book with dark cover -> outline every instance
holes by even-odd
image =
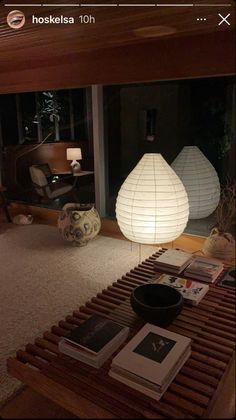
[[[86,321],[80,326],[74,329],[69,336],[65,338],[65,341],[70,341],[75,345],[83,348],[89,352],[97,354],[102,351],[107,344],[124,329],[124,327],[110,320],[97,315],[93,315]]]
[[[68,337],[63,337],[59,342],[58,346],[61,353],[76,359],[93,367],[98,368],[104,364],[107,359],[111,356],[126,339],[129,333],[129,328],[121,325],[106,318],[98,315],[93,315],[80,326],[73,330]]]
[[[234,290],[236,289],[236,271],[235,267],[229,267],[223,277],[221,278],[217,284],[217,286],[224,287]]]

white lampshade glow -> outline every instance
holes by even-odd
[[[199,219],[207,217],[215,210],[218,205],[220,197],[220,185],[218,176],[213,166],[197,146],[185,146],[173,162],[171,166],[180,178],[184,185],[188,195],[189,203],[189,219]]]
[[[120,188],[116,202],[116,215],[118,224],[124,236],[134,242],[145,244],[159,244],[169,242],[174,240],[181,235],[185,228],[188,220],[189,208],[187,194],[183,185],[179,178],[160,154],[149,153],[151,154],[145,154],[128,176]]]
[[[67,148],[66,150],[67,160],[80,160],[82,159],[82,155],[81,150],[80,148]]]

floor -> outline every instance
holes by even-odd
[[[25,389],[19,391],[17,395],[10,400],[7,404],[0,408],[0,417],[4,419],[57,419],[72,418],[76,418],[75,416],[62,408],[56,404],[41,396],[39,394],[27,387],[23,388]],[[5,222],[5,217],[0,211],[0,223]]]

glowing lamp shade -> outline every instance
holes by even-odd
[[[67,156],[67,160],[80,160],[82,159],[82,155],[81,150],[80,148],[67,148],[66,151]]]
[[[183,185],[179,178],[160,154],[149,154],[144,154],[144,155],[133,170],[128,176],[120,188],[116,202],[116,216],[118,224],[124,236],[134,242],[146,244],[159,244],[172,241],[178,237],[184,230],[188,220],[189,208],[187,194]]]
[[[207,217],[215,210],[218,205],[220,196],[220,185],[218,176],[213,166],[197,146],[185,146],[173,162],[171,166],[179,177],[183,183],[187,192],[189,201],[189,219],[199,219]]]

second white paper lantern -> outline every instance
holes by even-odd
[[[220,185],[218,176],[213,166],[197,146],[185,146],[176,158],[171,165],[183,183],[187,192],[189,201],[189,219],[199,219],[207,217],[215,210],[218,205],[220,196]]]
[[[179,237],[186,227],[189,212],[188,197],[182,182],[173,170],[164,159],[161,154],[151,154],[145,154],[123,183],[119,191],[116,203],[116,215],[119,226],[124,236],[134,242],[146,244],[159,244],[172,241]]]

